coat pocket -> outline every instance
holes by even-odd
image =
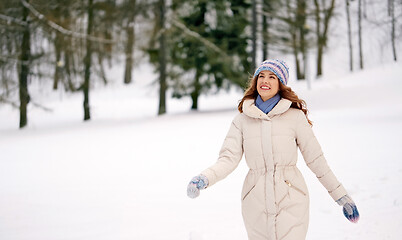
[[[243,197],[242,200],[244,200],[250,193],[255,187],[257,185],[253,185],[249,191],[247,192],[246,193]]]
[[[306,193],[304,192],[299,188],[295,186],[288,180],[284,180],[285,183],[291,188],[297,191],[303,195],[306,196]]]

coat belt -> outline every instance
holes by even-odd
[[[276,169],[291,168],[296,166],[296,164],[293,164],[289,165],[276,165],[274,166],[275,168]],[[250,171],[257,172],[265,172],[265,170],[271,171],[275,169],[258,168],[250,168]]]

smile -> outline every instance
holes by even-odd
[[[265,90],[270,90],[271,88],[269,86],[263,85],[259,87],[262,89]]]

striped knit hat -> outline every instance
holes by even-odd
[[[289,76],[289,68],[285,62],[281,60],[275,59],[268,59],[261,63],[261,64],[256,70],[253,77],[255,77],[262,71],[267,70],[273,72],[279,79],[282,84],[287,85],[288,80]]]

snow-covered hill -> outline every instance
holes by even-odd
[[[199,112],[188,112],[190,101],[168,99],[169,114],[155,118],[157,107],[156,91],[152,86],[136,83],[129,87],[110,87],[92,92],[91,99],[93,120],[87,123],[82,122],[81,96],[49,96],[55,99],[45,105],[54,109],[52,114],[36,108],[30,109],[29,128],[17,131],[18,112],[6,106],[0,107],[0,239],[5,240],[103,240],[115,239],[166,240],[188,239],[221,240],[242,240],[247,239],[241,216],[240,203],[240,192],[247,168],[243,160],[238,168],[226,179],[205,191],[196,199],[189,199],[186,195],[186,186],[191,177],[215,162],[221,145],[232,119],[236,114],[236,104],[243,93],[236,91],[201,98]],[[299,157],[299,166],[306,179],[311,196],[310,225],[307,239],[334,239],[399,240],[402,236],[400,224],[402,220],[402,100],[402,69],[396,63],[345,76],[340,79],[323,80],[314,82],[312,90],[307,90],[305,83],[289,82],[298,94],[307,101],[314,124],[314,129],[332,169],[345,186],[356,202],[362,216],[358,224],[349,223],[343,216],[340,207],[336,205]]]

